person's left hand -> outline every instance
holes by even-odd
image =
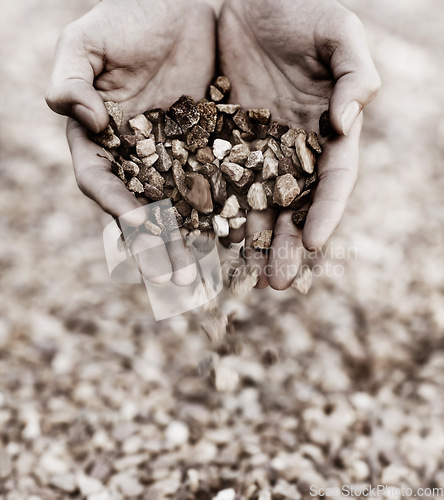
[[[257,288],[271,287],[280,290],[288,288],[294,279],[300,265],[303,247],[312,250],[320,249],[328,240],[342,217],[346,203],[355,185],[358,168],[358,150],[362,121],[362,110],[375,96],[381,84],[368,49],[363,28],[358,18],[335,0],[281,0],[226,0],[219,20],[219,40],[221,67],[232,83],[231,100],[247,108],[268,107],[276,121],[319,133],[319,118],[323,111],[329,108],[331,124],[338,135],[323,144],[323,153],[318,163],[319,184],[309,211],[304,231],[297,229],[292,222],[293,211],[269,209],[264,212],[250,211],[245,230],[237,230],[230,235],[232,243],[246,238],[246,257],[250,265],[258,266],[261,273]],[[274,228],[274,240],[269,255],[250,249],[254,233]]]

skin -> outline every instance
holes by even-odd
[[[318,250],[326,243],[341,219],[348,199],[355,185],[358,169],[358,149],[362,120],[362,110],[375,96],[380,86],[380,80],[369,52],[363,28],[357,17],[334,0],[227,0],[222,9],[218,32],[222,71],[232,80],[232,102],[241,102],[244,107],[269,107],[275,120],[308,130],[319,132],[318,124],[321,113],[329,108],[331,123],[338,135],[323,146],[324,151],[318,165],[320,181],[303,232],[291,223],[292,210],[249,212],[245,229],[233,232],[230,238],[233,243],[246,239],[246,255],[250,265],[258,266],[260,273],[258,288],[270,287],[282,291],[290,286],[300,265],[303,247],[312,251]],[[254,232],[274,228],[275,235],[272,248],[268,255],[249,249]]]
[[[109,162],[96,154],[103,154],[101,148],[87,138],[85,128],[95,132],[103,131],[108,123],[108,117],[103,101],[113,100],[122,104],[126,119],[154,107],[167,107],[184,93],[197,100],[203,98],[215,71],[215,14],[205,2],[184,0],[165,0],[161,2],[136,0],[104,0],[87,14],[65,28],[58,41],[54,66],[46,96],[47,103],[55,112],[69,116],[67,134],[77,181],[82,192],[99,204],[105,211],[116,217],[121,217],[142,205],[111,172]],[[165,246],[161,238],[144,234],[139,236],[131,247],[143,276],[156,284],[162,284],[169,280],[178,285],[192,284],[197,274],[191,254],[186,250],[178,231],[175,241]],[[143,223],[143,217],[131,213],[125,216],[125,223],[135,227]],[[152,266],[153,251],[155,252],[156,266]],[[140,253],[147,248],[156,249],[151,252]]]
[[[227,0],[222,8],[218,31],[220,67],[233,83],[232,100],[246,107],[269,107],[275,119],[308,130],[318,130],[319,115],[330,107],[332,125],[339,135],[326,144],[319,165],[320,182],[303,233],[292,224],[290,210],[249,213],[245,230],[233,231],[230,241],[240,241],[246,237],[246,253],[250,263],[259,266],[261,273],[258,287],[288,288],[293,280],[299,266],[303,247],[313,250],[323,247],[339,222],[357,178],[359,137],[362,123],[361,110],[374,98],[380,85],[359,19],[334,0]],[[137,227],[144,219],[130,212],[142,205],[111,172],[109,162],[97,156],[103,150],[87,138],[85,128],[95,132],[105,130],[109,120],[102,101],[111,100],[122,103],[126,119],[153,107],[167,107],[183,93],[201,100],[215,72],[216,44],[216,28],[214,12],[204,2],[185,0],[166,0],[159,2],[148,0],[103,0],[90,12],[64,29],[58,43],[54,66],[46,98],[49,106],[56,112],[69,116],[67,134],[77,181],[81,190],[114,217],[124,216],[125,223]],[[176,243],[165,246],[160,238],[143,234],[135,240],[132,250],[143,274],[153,283],[161,284],[171,279],[175,284],[186,285],[195,280],[196,268],[178,233]],[[249,248],[254,233],[263,229],[274,229],[275,235],[272,251],[267,257]],[[140,253],[147,248],[156,248],[156,271],[152,265],[152,258]],[[354,102],[351,113],[343,113]]]

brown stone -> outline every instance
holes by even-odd
[[[296,152],[302,168],[307,174],[312,174],[314,170],[316,163],[316,156],[311,149],[308,148],[306,140],[307,136],[305,132],[299,131],[296,137],[295,145],[296,149]]]
[[[191,152],[195,152],[197,149],[205,147],[208,143],[210,135],[206,130],[199,125],[195,125],[187,135],[187,145]]]
[[[225,97],[231,90],[231,83],[228,77],[224,76],[218,76],[214,83],[214,86],[218,88],[224,95]]]
[[[189,96],[181,96],[169,109],[171,116],[181,129],[185,133],[189,132],[194,126],[198,124],[200,118],[200,114],[198,108],[195,103],[193,99]]]
[[[110,118],[110,124],[113,129],[117,131],[122,127],[124,118],[124,114],[122,106],[118,103],[112,101],[108,101],[104,103],[104,104]]]
[[[265,125],[269,121],[271,114],[270,110],[265,108],[256,108],[248,110],[248,116],[253,120],[259,123],[260,124]]]
[[[172,160],[164,145],[159,143],[156,147],[156,153],[159,157],[157,162],[156,167],[159,172],[166,172],[170,170],[172,166]]]
[[[245,132],[251,132],[253,127],[253,126],[245,111],[241,110],[239,110],[233,118],[234,123],[236,124],[239,129]]]
[[[144,193],[146,197],[150,200],[155,201],[159,201],[164,199],[165,197],[164,193],[160,190],[154,186],[148,183],[144,183]]]
[[[213,205],[210,185],[203,175],[196,173],[186,173],[186,184],[189,190],[187,194],[186,198],[190,205],[200,212],[206,214],[213,212]]]
[[[277,178],[274,190],[273,197],[274,203],[282,207],[288,207],[295,198],[299,194],[300,190],[299,186],[295,178],[290,174],[286,174]]]
[[[211,85],[209,91],[209,95],[211,100],[215,102],[219,102],[223,100],[224,99],[224,95],[218,88],[213,85]]]
[[[215,131],[217,120],[217,108],[214,102],[204,100],[197,104],[198,110],[200,114],[200,118],[199,125],[207,131],[207,132],[212,133]]]
[[[196,151],[196,160],[201,163],[204,164],[211,163],[214,161],[215,157],[213,153],[211,148],[208,146],[201,148]]]
[[[183,132],[181,128],[172,118],[167,115],[165,117],[165,127],[164,129],[166,137],[176,138],[182,136]]]
[[[322,148],[319,142],[316,132],[312,131],[308,135],[307,139],[307,143],[310,148],[316,153],[318,154],[322,154]]]
[[[280,140],[283,135],[289,130],[289,126],[283,125],[277,122],[272,122],[268,130],[268,135],[278,140]]]
[[[308,211],[297,211],[299,212],[295,212],[292,216],[292,221],[294,225],[298,228],[302,230],[304,228],[307,217]]]
[[[223,205],[227,197],[227,191],[226,182],[220,170],[218,170],[212,174],[209,179],[212,191],[214,202],[220,205]]]
[[[272,243],[273,235],[273,230],[263,230],[265,231],[260,231],[254,234],[251,246],[253,247],[251,248],[262,250],[266,250],[270,248]]]

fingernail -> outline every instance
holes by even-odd
[[[350,132],[355,122],[361,111],[361,108],[358,102],[354,101],[349,103],[342,115],[342,126],[343,134],[347,136]]]
[[[95,115],[92,110],[81,104],[75,104],[73,107],[73,113],[78,121],[80,122],[92,131],[96,133],[100,133],[100,129],[97,121]]]

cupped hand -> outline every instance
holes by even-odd
[[[241,103],[244,108],[268,107],[276,121],[319,133],[319,119],[322,112],[329,108],[331,124],[337,135],[323,144],[323,153],[318,163],[319,181],[303,232],[292,224],[292,210],[249,212],[244,235],[238,231],[233,236],[233,242],[246,238],[246,255],[250,264],[258,266],[261,272],[258,289],[270,285],[277,290],[290,287],[300,265],[304,247],[310,250],[320,249],[327,241],[340,221],[357,178],[359,140],[362,123],[362,110],[375,96],[381,84],[368,48],[363,28],[357,17],[334,0],[227,0],[222,10],[219,26],[220,63],[223,71],[232,81],[232,101]],[[254,232],[274,228],[274,240],[269,255],[254,251],[250,247]]]
[[[198,99],[203,98],[215,70],[215,15],[207,3],[196,0],[164,0],[160,2],[153,0],[104,0],[87,14],[65,28],[58,41],[54,66],[46,96],[47,103],[55,112],[69,116],[67,132],[76,178],[80,189],[113,216],[120,217],[141,206],[142,202],[133,196],[111,171],[110,162],[104,158],[102,149],[88,139],[85,128],[95,132],[103,131],[108,123],[108,115],[103,102],[109,100],[122,103],[126,119],[154,107],[167,107],[184,93]],[[134,242],[133,251],[137,254],[137,248],[160,247],[157,254],[168,264],[162,267],[165,271],[162,276],[153,276],[152,261],[141,265],[143,274],[157,284],[171,279],[177,284],[187,284],[195,279],[195,265],[183,266],[184,255],[177,257],[177,248],[166,248],[159,237],[142,235]],[[144,221],[128,218],[128,224],[136,226]]]

